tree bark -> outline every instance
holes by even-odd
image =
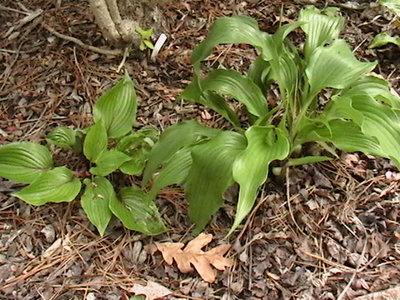
[[[102,32],[103,36],[107,41],[116,46],[122,46],[133,42],[139,38],[135,30],[138,24],[132,20],[123,20],[121,17],[118,6],[116,0],[89,0],[90,7],[95,17],[95,21],[100,28]]]

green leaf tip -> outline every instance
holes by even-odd
[[[116,194],[112,185],[106,178],[100,176],[96,176],[91,180],[85,178],[84,183],[86,186],[85,190],[81,198],[81,204],[83,209],[91,223],[96,227],[99,232],[101,236],[103,236],[112,216],[112,212],[109,208],[109,203],[115,199],[116,199]]]
[[[52,170],[44,172],[34,181],[30,185],[15,193],[13,195],[32,205],[42,205],[51,202],[69,202],[75,199],[80,191],[81,187],[81,181],[73,175],[72,171],[64,167],[59,167]]]
[[[32,183],[39,176],[46,171],[53,168],[53,163],[52,156],[47,147],[37,144],[29,142],[15,142],[0,147],[0,176],[21,183]]]
[[[137,103],[137,97],[134,88],[134,84],[127,72],[126,71],[124,76],[118,83],[99,98],[93,108],[93,117],[96,124],[101,120],[103,121],[109,138],[119,138],[131,131],[136,119]]]
[[[111,198],[109,205],[110,209],[117,218],[120,219],[126,228],[140,232],[149,235],[157,235],[166,231],[166,228],[162,221],[161,217],[155,204],[149,197],[150,196],[138,188],[132,187],[125,187],[119,192],[118,197]]]

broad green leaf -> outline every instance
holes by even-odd
[[[181,96],[184,100],[202,104],[207,107],[212,109],[221,115],[236,127],[240,127],[240,123],[239,118],[227,102],[224,97],[215,93],[210,91],[206,91],[202,92],[198,81],[198,77],[195,75],[192,83],[187,86],[183,92]]]
[[[313,163],[321,162],[331,160],[333,159],[331,157],[323,156],[306,156],[304,157],[303,157],[291,159],[288,160],[288,165],[291,166],[295,166]]]
[[[166,229],[162,221],[161,217],[155,204],[146,193],[139,189],[134,187],[126,187],[121,190],[117,197],[113,197],[110,201],[109,206],[112,212],[123,224],[127,229],[138,231],[148,235],[155,235],[160,234],[166,231]]]
[[[268,112],[267,102],[262,92],[258,86],[247,77],[234,70],[228,70],[221,69],[217,70],[211,71],[207,77],[203,79],[199,79],[198,83],[200,87],[201,93],[196,95],[199,99],[204,91],[209,91],[216,92],[222,95],[227,95],[244,104],[250,113],[256,116],[261,117],[267,114]],[[185,93],[183,93],[182,98],[185,98]],[[197,98],[195,102],[200,102]]]
[[[332,133],[331,137],[329,137],[328,141],[332,142],[336,147],[344,151],[349,152],[353,152],[360,151],[366,154],[376,155],[385,157],[377,140],[377,139],[372,136],[365,134],[358,125],[354,124],[353,122],[340,120],[334,120],[329,122],[330,130]]]
[[[380,4],[386,7],[390,10],[398,16],[396,17],[400,17],[400,0],[380,0],[379,3]]]
[[[176,184],[183,184],[186,179],[192,164],[191,147],[184,147],[176,152],[168,161],[163,167],[155,179],[149,194],[151,199],[154,199],[159,191],[161,189],[169,185]]]
[[[364,117],[364,121],[360,124],[363,133],[376,138],[379,143],[383,153],[394,162],[400,170],[400,110],[396,109],[393,109],[386,105],[378,102],[369,97],[364,97],[352,97],[352,105],[356,111],[361,112]]]
[[[305,22],[301,27],[306,35],[305,51],[305,56],[307,60],[311,57],[312,53],[315,49],[328,43],[338,38],[340,33],[343,29],[344,25],[344,18],[340,17],[332,16],[322,13],[315,7],[310,6],[300,11],[299,20]]]
[[[17,182],[26,183],[32,183],[40,174],[53,167],[53,163],[51,154],[45,146],[29,142],[14,142],[0,147],[0,176]]]
[[[115,149],[110,149],[112,150],[107,150],[100,153],[100,155],[95,159],[96,167],[93,167],[89,170],[93,175],[106,176],[116,170],[122,165],[132,159],[131,157]]]
[[[107,149],[108,141],[106,129],[103,122],[99,121],[90,127],[85,138],[83,148],[83,152],[86,158],[90,160],[91,162],[95,162],[102,152],[103,152]]]
[[[138,175],[143,172],[145,165],[146,158],[144,154],[139,152],[135,157],[123,163],[119,168],[119,170],[125,174],[130,175]]]
[[[85,190],[81,198],[81,204],[84,211],[90,221],[98,230],[101,236],[103,236],[106,229],[112,216],[112,213],[109,207],[109,203],[112,201],[116,201],[116,195],[114,189],[112,185],[106,178],[97,176],[93,180],[85,179],[84,183],[86,186]]]
[[[195,231],[198,234],[210,220],[212,215],[217,212],[222,205],[224,200],[223,195],[227,188],[233,184],[232,169],[232,165],[238,153],[246,147],[245,139],[243,135],[234,132],[226,131],[221,131],[216,137],[208,141],[193,147],[191,152],[192,156],[192,165],[187,176],[185,186],[185,191],[186,197],[189,203],[189,217],[196,224]]]
[[[30,185],[15,193],[13,195],[32,205],[42,205],[49,202],[69,202],[75,199],[81,188],[81,181],[73,175],[72,171],[64,167],[60,167],[42,173]]]
[[[219,130],[205,127],[201,125],[195,120],[191,120],[173,125],[165,130],[160,137],[160,139],[152,149],[148,156],[148,161],[143,176],[143,185],[147,184],[153,174],[163,163],[167,162],[172,155],[184,146],[188,146],[205,138],[211,138],[218,134]]]
[[[357,96],[363,95],[374,98],[379,101],[382,101],[394,108],[400,108],[400,98],[390,91],[390,89],[386,80],[379,78],[375,76],[368,76],[366,77],[362,77],[348,88],[342,91],[341,94],[345,94],[347,96]]]
[[[78,153],[82,151],[82,141],[79,132],[77,131],[64,126],[60,127],[58,127],[52,131],[47,134],[46,140],[48,144],[52,144],[62,148],[64,149],[68,149],[73,150]]]
[[[137,101],[133,82],[130,78],[128,73],[125,73],[124,77],[112,88],[99,98],[93,108],[93,115],[95,123],[99,122],[99,120],[103,120],[109,138],[118,138],[130,132],[136,119]]]
[[[311,89],[310,90],[310,94],[314,96],[322,89],[328,87],[340,89],[343,89],[349,86],[358,79],[362,75],[373,70],[376,66],[376,62],[360,62],[355,57],[344,40],[337,39],[329,47],[319,47],[312,53],[308,67],[306,68],[306,72]]]
[[[375,48],[384,46],[390,43],[391,43],[400,47],[400,38],[391,36],[387,33],[386,32],[382,32],[382,33],[377,34],[373,39],[370,45],[369,44],[369,48]]]
[[[333,119],[330,121],[323,124],[317,121],[309,121],[308,125],[303,127],[296,138],[295,144],[301,144],[307,142],[330,142],[337,148],[347,152],[353,152],[360,151],[367,154],[385,157],[385,155],[382,151],[377,139],[362,132],[362,131],[359,125],[352,121],[348,121],[341,119]]]
[[[391,108],[387,105],[375,100],[367,95],[360,95],[351,93],[347,94],[344,92],[341,96],[335,97],[327,108],[325,114],[329,118],[336,118],[340,117],[350,119],[359,126],[364,136],[375,139],[379,147],[380,151],[376,151],[372,154],[392,159],[396,166],[400,168],[400,110]],[[369,152],[360,149],[357,151],[362,151],[368,154]],[[342,131],[337,133],[345,136]]]
[[[234,223],[231,228],[229,234],[233,232],[251,210],[256,200],[259,188],[266,180],[268,176],[269,164],[275,160],[283,160],[288,156],[290,149],[290,144],[288,138],[287,133],[280,129],[270,126],[263,127],[261,126],[252,126],[245,133],[248,144],[245,150],[241,152],[235,160],[233,166],[233,178],[239,185],[240,189],[236,215]]]
[[[214,47],[219,44],[229,44],[233,43],[240,44],[249,44],[259,49],[263,48],[265,44],[265,39],[268,34],[259,30],[257,22],[253,18],[246,16],[234,16],[232,17],[223,17],[216,20],[213,25],[206,39],[195,48],[192,55],[192,60],[195,70],[200,68],[200,62],[210,55]]]

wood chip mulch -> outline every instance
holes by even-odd
[[[0,179],[0,299],[129,299],[131,287],[138,283],[155,282],[173,291],[163,299],[300,299],[343,300],[400,299],[400,172],[389,161],[359,154],[345,154],[337,161],[288,169],[287,180],[273,178],[264,186],[255,209],[242,227],[227,240],[223,239],[234,217],[234,202],[229,200],[205,230],[215,236],[210,248],[222,242],[233,244],[228,256],[235,261],[233,267],[220,274],[213,284],[206,283],[196,274],[180,274],[176,267],[166,265],[153,243],[157,241],[187,242],[192,239],[183,192],[178,186],[162,190],[157,201],[170,231],[162,235],[150,237],[126,230],[115,220],[102,239],[89,223],[78,202],[32,207],[10,195],[21,185]],[[53,1],[48,0],[22,1],[3,0],[0,4],[0,139],[0,145],[21,140],[40,142],[52,128],[62,125],[84,128],[91,122],[91,107],[97,97],[122,75],[117,72],[121,60],[101,37],[86,2],[75,0]],[[165,32],[169,39],[154,63],[147,52],[131,53],[124,66],[135,80],[137,92],[140,98],[137,127],[150,126],[161,130],[178,121],[195,118],[210,126],[225,126],[219,116],[201,106],[181,102],[179,94],[192,77],[190,55],[192,50],[206,35],[211,24],[217,17],[240,14],[250,15],[258,20],[263,31],[274,32],[281,20],[296,20],[299,10],[305,5],[315,1],[192,0],[182,1],[176,0],[161,8],[162,18],[155,33]],[[347,21],[343,37],[352,45],[359,59],[380,61],[376,72],[391,82],[394,91],[400,94],[400,48],[391,45],[372,50],[367,47],[374,36],[385,29],[399,35],[399,27],[391,22],[393,15],[371,1],[338,1],[325,1],[340,8]],[[244,70],[254,57],[254,50],[236,45],[218,47],[207,63],[207,67],[222,64]]]

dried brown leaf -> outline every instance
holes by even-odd
[[[161,298],[171,294],[172,292],[168,289],[161,285],[157,283],[152,281],[148,281],[146,286],[145,286],[138,284],[134,284],[132,288],[129,291],[129,293],[133,293],[136,295],[142,295],[146,296],[146,300],[153,300]]]
[[[221,271],[225,269],[225,267],[229,267],[233,265],[233,261],[222,256],[231,248],[229,244],[220,245],[206,252],[200,250],[212,241],[212,234],[206,234],[202,233],[194,239],[188,243],[186,247],[182,250],[184,244],[180,243],[155,243],[159,251],[162,253],[163,257],[167,264],[172,265],[174,260],[176,263],[179,270],[183,273],[188,273],[194,271],[195,268],[204,281],[211,282],[215,282],[216,275],[211,266]]]

